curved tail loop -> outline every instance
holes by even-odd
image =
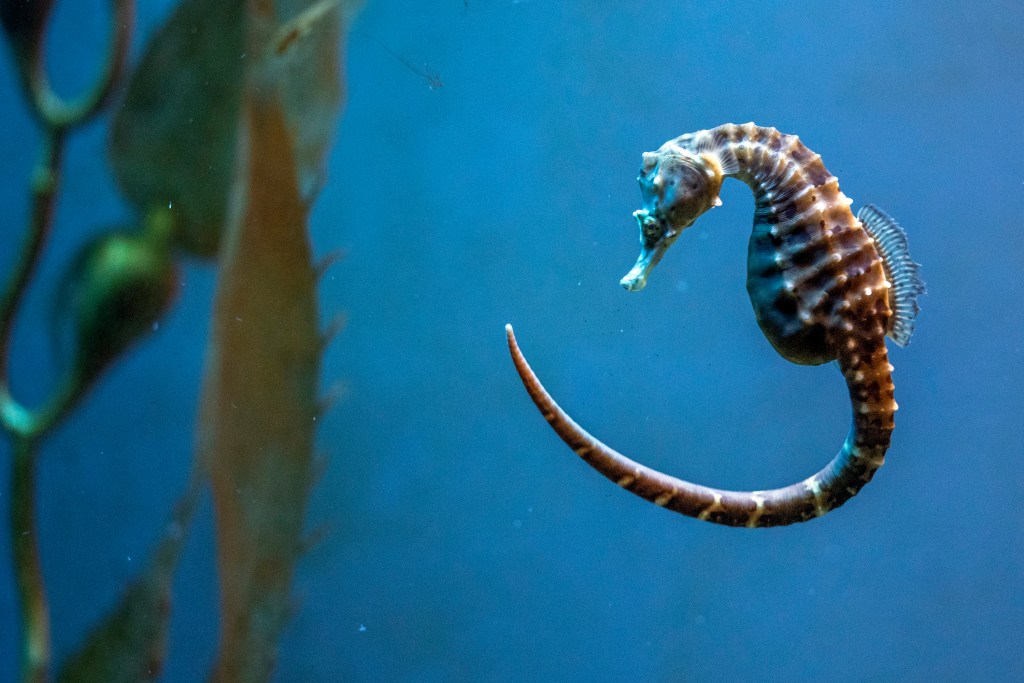
[[[787,525],[820,516],[841,505],[860,490],[883,463],[885,448],[864,441],[860,446],[855,425],[840,451],[826,467],[806,480],[782,488],[760,491],[734,491],[717,489],[685,481],[640,464],[606,445],[577,424],[557,403],[545,389],[520,350],[511,325],[506,325],[507,340],[514,365],[530,397],[556,433],[577,455],[603,475],[623,488],[661,507],[695,518],[729,526],[760,527]]]

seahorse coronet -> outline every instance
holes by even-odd
[[[525,389],[556,433],[590,465],[621,487],[661,507],[702,520],[738,527],[763,527],[791,524],[823,516],[857,494],[883,463],[894,426],[895,401],[885,335],[904,347],[912,334],[918,296],[924,292],[918,265],[910,259],[905,235],[897,223],[881,210],[867,204],[855,217],[849,209],[853,201],[840,191],[838,181],[797,137],[751,123],[724,125],[675,137],[653,152],[643,152],[639,179],[644,207],[634,213],[641,233],[641,255],[620,283],[630,291],[639,291],[670,245],[706,211],[721,204],[719,193],[725,177],[735,177],[749,185],[755,197],[754,222],[748,249],[747,289],[758,322],[767,339],[784,358],[798,364],[815,365],[836,360],[848,386],[853,416],[852,427],[838,454],[815,475],[781,488],[750,491],[727,491],[692,483],[644,466],[619,453],[585,431],[550,396],[522,354],[510,324],[506,326],[508,347]]]

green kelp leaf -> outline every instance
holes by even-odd
[[[281,50],[252,49],[244,34],[244,0],[185,0],[152,40],[141,63],[130,79],[124,102],[114,121],[109,148],[115,173],[125,194],[144,211],[155,205],[172,207],[178,217],[179,244],[196,255],[213,256],[219,247],[225,219],[236,144],[239,98],[246,68],[277,69],[288,125],[294,140],[301,195],[310,202],[323,181],[323,165],[334,134],[343,97],[339,68],[343,38],[342,17],[352,17],[361,3],[354,0],[278,0],[272,24],[296,22],[298,30]]]
[[[142,61],[130,77],[124,100],[113,121],[109,150],[114,172],[124,193],[144,212],[155,206],[171,206],[175,213],[178,243],[198,256],[216,255],[225,221],[229,189],[233,175],[240,97],[246,61],[243,15],[245,0],[184,0],[148,45]]]
[[[81,248],[68,279],[76,337],[75,371],[83,382],[89,383],[106,367],[121,355],[127,347],[150,333],[155,325],[168,311],[178,290],[179,274],[166,243],[146,233],[112,231],[96,238]]]
[[[59,683],[132,683],[155,680],[161,671],[165,657],[173,576],[185,537],[185,533],[192,519],[205,479],[202,470],[195,470],[186,491],[179,502],[143,573],[128,586],[120,601],[92,632],[79,650],[65,661],[58,677]]]
[[[275,664],[278,638],[291,610],[290,583],[301,545],[305,509],[314,477],[314,435],[320,344],[314,271],[306,228],[307,205],[300,192],[292,142],[275,86],[262,82],[244,95],[235,203],[220,261],[212,330],[202,395],[198,441],[199,455],[209,463],[214,496],[222,608],[219,652],[212,679],[216,681],[268,681]]]

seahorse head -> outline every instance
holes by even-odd
[[[638,291],[644,287],[649,273],[684,229],[693,224],[697,218],[712,207],[720,205],[719,194],[723,178],[722,168],[710,154],[694,154],[671,141],[656,152],[645,152],[638,179],[643,197],[643,208],[633,213],[638,222],[641,235],[641,252],[634,266],[620,282],[628,291]]]

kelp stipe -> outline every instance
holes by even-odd
[[[756,491],[721,490],[688,482],[641,465],[604,444],[576,424],[543,387],[520,350],[510,325],[505,327],[512,360],[530,396],[557,434],[586,462],[625,489],[657,505],[699,519],[730,526],[761,527],[786,525],[822,516],[858,493],[884,462],[897,409],[884,337],[888,334],[901,346],[908,343],[923,286],[916,264],[910,259],[905,237],[896,222],[871,205],[854,217],[835,177],[797,137],[751,124],[729,124],[671,139],[656,152],[644,154],[639,178],[645,206],[635,213],[641,232],[641,255],[621,283],[628,291],[639,291],[669,246],[704,212],[721,204],[719,193],[724,177],[735,176],[749,185],[755,196],[754,224],[749,244],[747,288],[759,325],[775,349],[789,361],[810,366],[836,360],[848,386],[854,422],[840,451],[823,469],[804,480],[781,488]]]

